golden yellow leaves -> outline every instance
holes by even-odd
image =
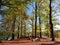
[[[48,7],[47,5],[45,9],[48,11],[50,11],[49,5]]]
[[[60,32],[57,32],[58,38],[60,38]]]
[[[40,2],[42,0],[36,0],[36,2]]]
[[[11,4],[15,4],[15,1],[14,0],[10,0],[9,3]]]
[[[17,9],[20,10],[21,10],[22,7],[21,6],[17,6]]]
[[[37,30],[37,32],[40,32],[40,30]]]

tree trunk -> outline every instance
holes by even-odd
[[[26,24],[24,24],[24,37],[26,37]]]
[[[18,37],[16,38],[19,38],[19,25],[18,28]]]
[[[40,33],[40,38],[42,38],[41,27],[41,18],[39,16],[39,21]]]
[[[37,2],[35,2],[35,37],[36,39],[36,35],[37,25]]]
[[[50,20],[50,27],[51,35],[52,41],[56,40],[54,38],[53,27],[52,18],[52,14],[51,16],[52,12],[51,4],[51,0],[50,1],[50,16],[49,14]]]
[[[33,37],[33,19],[32,21],[32,39]]]
[[[15,27],[16,15],[14,15],[14,17],[12,25],[12,40],[14,40],[14,33]]]
[[[26,22],[24,21],[24,37],[26,37]],[[24,19],[25,20],[25,19]]]
[[[22,18],[21,20],[21,38],[22,36]]]
[[[18,28],[18,34],[17,38],[19,38],[19,34],[20,26],[20,17],[19,17]]]
[[[0,0],[0,8],[1,10],[2,1]]]

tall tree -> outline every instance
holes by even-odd
[[[15,27],[16,15],[14,15],[14,17],[12,25],[12,41],[14,38],[14,33]]]
[[[51,37],[53,42],[55,40],[54,35],[53,28],[52,17],[52,11],[51,4],[51,0],[50,1],[50,12],[49,19],[50,25]]]
[[[35,39],[37,35],[36,36],[37,26],[37,2],[35,2]]]
[[[16,38],[19,38],[19,25],[18,28],[18,37]]]
[[[41,17],[39,17],[39,22],[40,34],[40,38],[42,38],[41,26]]]

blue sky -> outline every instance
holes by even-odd
[[[30,4],[28,7],[28,9],[26,9],[27,14],[30,16],[32,15],[32,12],[33,8]]]
[[[35,2],[33,2],[32,5],[28,5],[28,9],[27,7],[26,11],[29,16],[32,16],[32,12],[35,7]]]

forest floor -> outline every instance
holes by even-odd
[[[47,38],[43,37],[45,38],[40,39],[40,42],[39,40],[33,41],[31,40],[33,39],[17,39],[8,41],[6,40],[1,43],[0,44],[1,45],[60,45],[60,38],[56,38],[55,41],[51,41],[51,38]]]

